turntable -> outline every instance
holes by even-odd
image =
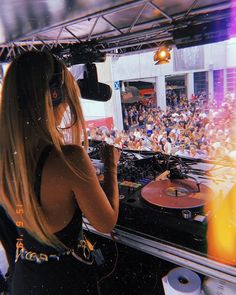
[[[125,189],[120,186],[120,192],[124,197],[120,202],[120,212],[118,225],[123,226],[127,229],[134,230],[154,238],[158,238],[193,249],[204,252],[206,251],[206,227],[207,229],[206,217],[204,213],[204,208],[213,195],[213,191],[206,185],[188,177],[176,178],[170,178],[170,173],[163,179],[153,180],[138,189]]]
[[[156,239],[160,239],[195,250],[206,252],[206,230],[207,226],[206,217],[204,213],[204,209],[214,192],[207,185],[205,181],[205,171],[203,171],[196,161],[186,161],[177,157],[160,154],[144,155],[147,157],[137,157],[133,151],[131,154],[122,151],[122,156],[120,159],[117,172],[118,177],[120,201],[119,215],[117,227],[128,232],[133,232]]]

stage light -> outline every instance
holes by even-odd
[[[164,64],[169,63],[169,61],[171,57],[170,52],[171,48],[169,47],[161,46],[163,47],[159,47],[159,48],[154,55],[154,61],[156,61],[155,65]]]

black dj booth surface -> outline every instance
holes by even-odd
[[[89,233],[86,234],[91,236],[89,238],[96,240],[96,245],[101,248],[105,261],[105,262],[102,266],[98,266],[96,270],[98,280],[105,276],[105,279],[100,282],[99,286],[100,294],[103,295],[155,295],[153,294],[164,295],[164,291],[161,279],[172,269],[177,266],[173,264],[143,252],[121,244],[117,243],[117,248],[119,252],[116,252],[114,241]],[[108,275],[114,267],[117,255],[118,254],[118,257],[116,266],[113,272],[109,275]]]

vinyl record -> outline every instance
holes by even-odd
[[[204,206],[209,198],[213,193],[209,187],[203,184],[200,184],[200,192],[199,192],[197,184],[195,181],[188,179],[178,179],[172,180],[166,179],[168,180],[159,180],[151,182],[141,189],[141,194],[142,198],[147,202],[152,205],[170,209],[189,209]]]

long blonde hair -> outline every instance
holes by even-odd
[[[42,208],[40,207],[34,191],[36,161],[35,156],[39,151],[37,150],[40,140],[47,144],[52,144],[66,162],[67,161],[64,156],[62,151],[63,139],[63,133],[57,128],[55,118],[59,111],[65,111],[69,106],[70,112],[71,124],[70,125],[73,143],[81,145],[81,133],[87,148],[87,138],[84,118],[79,99],[80,92],[76,82],[71,74],[63,63],[47,52],[42,52],[31,51],[22,54],[14,59],[11,63],[3,80],[2,95],[0,106],[0,202],[15,222],[21,220],[21,226],[25,228],[28,232],[41,242],[59,249],[65,247],[53,234],[49,233]],[[63,83],[64,94],[63,103],[57,106],[53,106],[49,83],[55,73],[55,64],[61,69],[63,78]],[[16,212],[17,206],[22,206],[24,213],[20,215]],[[80,171],[77,171],[78,176],[85,177]],[[72,164],[67,162],[67,163],[73,170]]]

